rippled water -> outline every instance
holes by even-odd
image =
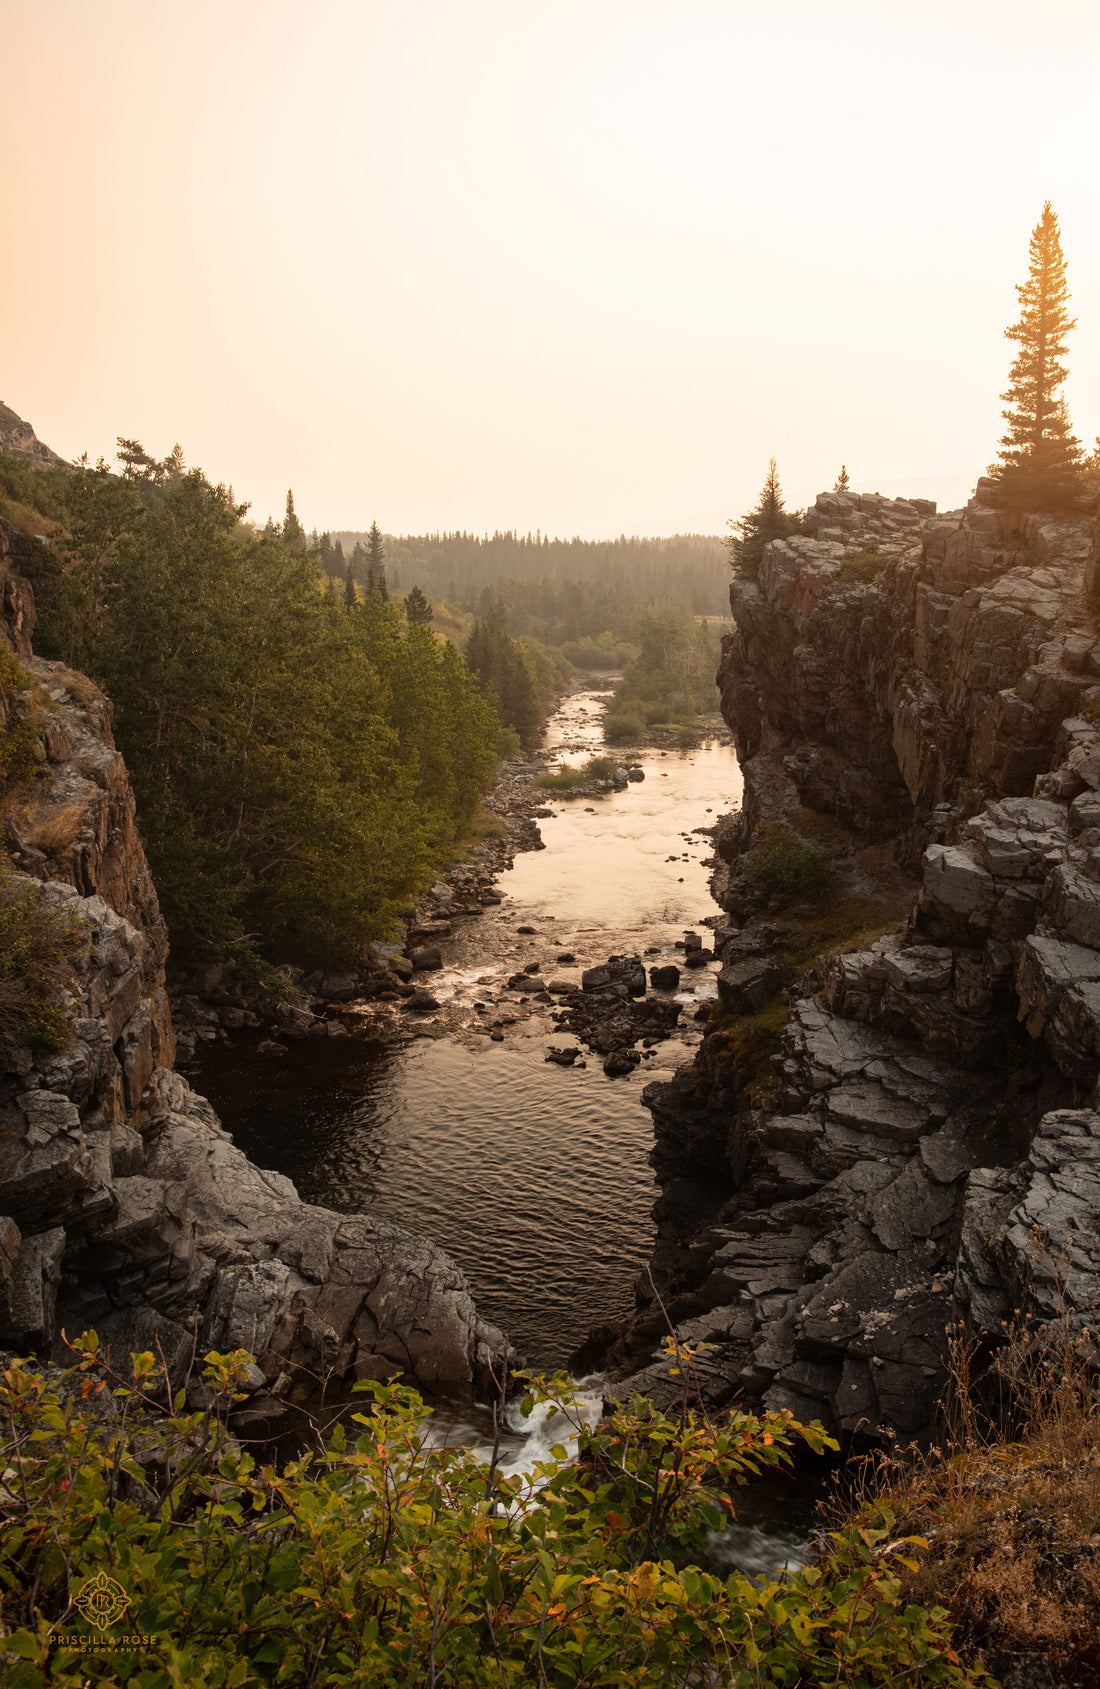
[[[197,1081],[251,1159],[291,1176],[304,1198],[344,1211],[367,1210],[433,1238],[462,1265],[481,1313],[502,1326],[533,1366],[560,1367],[593,1325],[622,1316],[633,1307],[633,1281],[652,1244],[651,1118],[638,1099],[644,1083],[670,1073],[689,1053],[682,1040],[665,1043],[630,1076],[609,1080],[593,1057],[583,1070],[546,1063],[547,1046],[567,1041],[544,1012],[506,1028],[505,1040],[414,1037],[411,1023],[388,1042],[306,1041],[275,1061],[246,1044],[204,1049]],[[650,963],[680,958],[675,942],[714,910],[707,887],[710,841],[692,830],[713,823],[740,796],[740,776],[730,744],[716,740],[696,751],[645,754],[646,781],[597,800],[547,798],[554,815],[539,822],[547,849],[521,855],[499,882],[505,903],[464,924],[444,946],[445,968],[428,982],[440,1001],[494,1003],[508,975],[529,961],[541,961],[544,978],[572,970],[554,959],[571,950],[578,969],[618,952],[657,948]],[[585,692],[572,698],[550,725],[549,745],[585,755],[599,748],[599,697]],[[701,970],[683,979],[684,1023],[694,1031],[690,1010],[714,991],[712,972]]]

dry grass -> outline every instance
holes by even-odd
[[[49,535],[57,531],[61,526],[59,522],[20,502],[8,494],[0,492],[0,516],[23,532],[33,536],[38,535]]]
[[[952,1617],[955,1646],[972,1660],[1002,1673],[1013,1656],[1043,1653],[1068,1684],[1100,1684],[1100,1393],[1097,1388],[1099,1353],[1095,1337],[1066,1318],[1039,1326],[1024,1318],[1008,1336],[978,1388],[971,1379],[973,1352],[960,1336],[952,1347],[954,1390],[947,1452],[935,1450],[903,1472],[896,1461],[883,1461],[868,1477],[868,1487],[897,1510],[897,1532],[924,1536],[930,1546],[904,1580],[903,1599],[944,1607]],[[999,1387],[1004,1423],[997,1429],[987,1399],[990,1382]]]
[[[21,831],[28,844],[50,856],[59,857],[72,848],[85,821],[85,807],[80,803],[49,804],[43,801],[29,807]]]
[[[62,663],[55,663],[53,679],[76,697],[80,703],[86,707],[104,697],[102,691],[86,674],[75,670]]]

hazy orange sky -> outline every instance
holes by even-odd
[[[0,187],[5,235],[0,274],[0,395],[64,456],[111,454],[121,433],[163,456],[173,445],[265,515],[282,513],[288,484],[306,527],[529,529],[572,535],[714,531],[755,502],[772,453],[790,505],[804,504],[846,464],[857,488],[962,501],[995,452],[1012,345],[1002,338],[1027,268],[1027,239],[1048,197],[1059,216],[1075,315],[1067,396],[1076,432],[1089,446],[1100,429],[1100,9],[1095,0],[753,0],[311,0],[160,0],[0,0]]]

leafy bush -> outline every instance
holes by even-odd
[[[0,1025],[14,1042],[49,1051],[61,1050],[68,1039],[68,1021],[58,999],[71,974],[71,959],[87,940],[87,927],[80,917],[50,899],[39,885],[18,883],[0,870]]]
[[[769,829],[764,842],[741,862],[741,872],[760,895],[780,907],[800,902],[814,902],[823,896],[833,883],[833,871],[827,855],[822,850],[800,843],[780,827]]]
[[[562,762],[556,771],[538,776],[531,783],[541,790],[564,791],[577,790],[599,781],[612,779],[618,765],[614,758],[605,756],[595,756],[580,767]]]
[[[604,723],[604,738],[608,743],[617,745],[641,743],[646,739],[646,726],[640,714],[634,711],[616,710],[607,714]]]
[[[587,777],[583,768],[569,763],[561,763],[556,770],[536,776],[531,784],[540,790],[559,791],[570,791],[579,789],[587,783]]]
[[[540,1489],[461,1448],[429,1448],[423,1432],[428,1410],[407,1388],[369,1383],[373,1409],[353,1443],[338,1426],[329,1447],[276,1468],[258,1464],[229,1439],[222,1424],[248,1356],[207,1355],[212,1401],[205,1413],[184,1415],[182,1393],[158,1413],[154,1357],[137,1354],[128,1383],[101,1367],[92,1335],[59,1389],[20,1361],[8,1367],[1,1384],[4,1624],[0,1644],[9,1689],[136,1683],[143,1689],[235,1689],[271,1684],[505,1689],[680,1685],[870,1685],[901,1681],[959,1686],[988,1681],[959,1667],[939,1613],[900,1604],[895,1565],[906,1545],[892,1540],[889,1513],[833,1535],[826,1559],[770,1585],[708,1574],[685,1559],[728,1514],[723,1489],[783,1460],[800,1440],[821,1451],[830,1440],[784,1415],[731,1414],[717,1426],[686,1412],[669,1419],[638,1398],[582,1440],[579,1462],[539,1468]],[[93,1629],[74,1610],[88,1580],[102,1574],[116,1583],[126,1616]],[[531,1396],[569,1414],[569,1397],[531,1380]]]

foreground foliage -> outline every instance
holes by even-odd
[[[932,1546],[903,1576],[904,1591],[911,1600],[941,1604],[950,1612],[960,1645],[1007,1676],[1013,1665],[1041,1653],[1050,1663],[1053,1681],[1092,1685],[1100,1680],[1100,1352],[1084,1318],[1067,1313],[1045,1324],[1018,1315],[993,1358],[977,1353],[963,1331],[954,1333],[952,1421],[946,1446],[909,1465],[887,1460],[869,1476],[877,1492],[887,1494],[905,1529],[921,1532]],[[1036,1255],[1044,1255],[1042,1239],[1036,1238]],[[1051,1261],[1053,1278],[1064,1265]]]
[[[897,1561],[911,1550],[891,1537],[889,1515],[834,1534],[823,1561],[769,1585],[709,1574],[690,1562],[730,1510],[723,1493],[804,1442],[820,1451],[829,1439],[783,1415],[731,1415],[716,1427],[686,1412],[669,1419],[639,1399],[582,1439],[579,1463],[545,1465],[539,1489],[462,1449],[430,1447],[423,1432],[428,1411],[412,1391],[393,1385],[366,1385],[374,1399],[354,1443],[338,1428],[328,1448],[274,1470],[236,1447],[221,1420],[248,1357],[208,1355],[212,1402],[204,1414],[156,1410],[154,1356],[134,1356],[131,1389],[100,1366],[94,1335],[77,1344],[78,1364],[59,1382],[15,1361],[0,1384],[3,1451],[0,1656],[9,1688],[135,1683],[145,1689],[254,1684],[591,1686],[723,1683],[737,1685],[971,1684],[953,1654],[940,1615],[898,1601]],[[118,1584],[126,1618],[94,1629],[73,1605],[87,1580],[101,1573]],[[530,1398],[570,1406],[537,1384]]]

